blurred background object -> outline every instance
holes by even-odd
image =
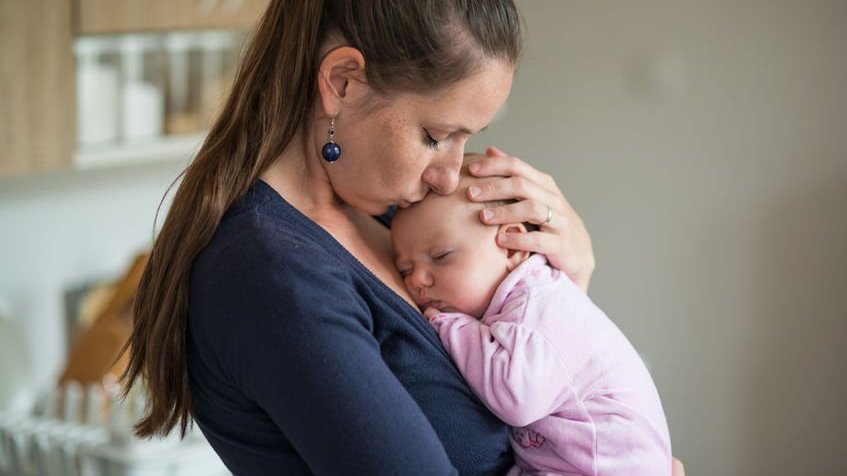
[[[0,337],[0,475],[227,475],[225,468],[199,433],[192,430],[183,442],[173,436],[144,442],[133,437],[130,429],[145,405],[138,387],[124,402],[114,381],[123,370],[125,359],[115,360],[131,331],[129,311],[146,257],[137,253],[148,248],[154,233],[154,214],[165,187],[192,157],[229,90],[245,36],[268,0],[68,0],[10,0],[0,3],[0,288]]]
[[[116,382],[126,369],[128,357],[126,353],[120,354],[132,331],[132,308],[143,271],[148,259],[146,253],[136,256],[122,278],[112,287],[107,300],[90,326],[82,330],[80,337],[73,346],[59,380],[60,386],[73,382],[84,385],[103,382],[105,378]]]
[[[125,400],[119,396],[116,388],[94,383],[86,385],[71,382],[62,387],[46,390],[36,402],[36,406],[30,413],[18,414],[0,413],[0,476],[121,476],[138,475],[161,476],[222,476],[229,473],[199,432],[192,428],[181,441],[176,434],[162,439],[140,440],[131,435],[132,424],[139,418],[144,402],[140,388],[134,388]]]
[[[10,0],[0,3],[0,45],[0,132],[0,177],[25,176],[48,171],[62,171],[105,166],[119,166],[138,161],[185,159],[197,148],[216,111],[227,94],[245,35],[266,5],[268,0],[125,0],[117,3],[109,0]]]
[[[0,383],[0,414],[20,414],[28,411],[35,392],[35,384],[31,367],[29,363],[29,350],[26,346],[26,342],[22,337],[13,314],[12,305],[5,299],[0,297]]]
[[[119,281],[107,288],[106,298],[96,311],[96,316],[75,341],[57,383],[48,383],[36,397],[32,374],[26,363],[28,355],[13,323],[5,316],[10,314],[9,306],[0,301],[0,381],[4,382],[0,396],[0,476],[124,476],[141,474],[152,476],[222,476],[229,473],[200,433],[191,427],[183,440],[176,432],[166,437],[141,440],[133,435],[133,427],[146,406],[143,383],[134,386],[124,398],[118,381],[126,367],[127,356],[120,354],[131,332],[131,309],[148,255],[142,254],[135,257]]]
[[[649,361],[668,416],[675,454],[684,461],[689,474],[739,475],[847,474],[847,371],[847,274],[847,2],[828,0],[714,0],[656,0],[628,1],[535,0],[519,3],[527,24],[527,50],[506,106],[491,127],[469,143],[469,151],[496,145],[553,175],[592,232],[598,265],[590,292]],[[70,323],[66,329],[66,295],[117,280],[134,257],[152,243],[155,211],[165,192],[201,142],[219,90],[224,94],[249,24],[264,2],[163,0],[7,0],[0,3],[0,239],[0,293],[10,304],[6,314],[21,339],[8,337],[6,325],[0,337],[20,343],[0,374],[22,377],[26,409],[51,408],[33,402],[35,389],[53,388],[68,363]],[[136,137],[121,125],[120,102],[154,97],[161,94],[161,120],[141,123],[158,137]],[[99,144],[78,142],[81,113],[109,132]],[[176,100],[179,82],[170,63],[187,64],[188,98]],[[89,110],[80,75],[90,75],[101,94]],[[172,111],[185,111],[186,120],[168,120]],[[139,77],[137,50],[144,50]]]

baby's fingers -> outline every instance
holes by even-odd
[[[434,318],[436,316],[442,312],[440,310],[433,307],[426,307],[428,308],[424,309],[423,314],[426,318],[430,320]]]

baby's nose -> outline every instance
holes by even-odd
[[[432,278],[430,274],[426,270],[422,269],[418,269],[413,272],[411,276],[412,284],[420,292],[424,287],[428,287],[432,285]]]

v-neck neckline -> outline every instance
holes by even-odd
[[[360,261],[329,232],[285,199],[281,194],[262,179],[257,179],[254,189],[267,199],[275,200],[305,227],[309,230],[316,239],[329,243],[337,256],[350,263],[357,272],[363,275],[369,280],[375,282],[377,289],[391,301],[400,307],[403,312],[409,312],[420,317],[421,322],[426,323],[425,319],[417,308],[413,306]],[[371,217],[376,220],[387,226],[386,221],[379,217]]]

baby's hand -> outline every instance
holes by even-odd
[[[436,316],[442,312],[440,310],[433,307],[428,307],[424,309],[423,314],[428,320],[431,320]]]

